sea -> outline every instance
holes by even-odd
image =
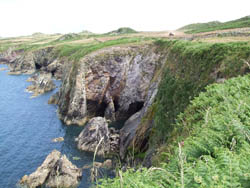
[[[78,167],[82,167],[86,165],[91,165],[93,161],[93,153],[79,151],[74,140],[79,134],[83,128],[76,126],[66,126],[59,120],[56,112],[58,107],[55,105],[48,104],[49,97],[56,92],[60,86],[60,81],[55,81],[57,88],[53,91],[47,93],[34,98],[31,98],[32,94],[25,91],[26,87],[31,84],[26,81],[29,75],[8,75],[8,70],[0,71],[0,188],[18,188],[18,182],[24,175],[28,175],[35,171],[42,163],[45,159],[47,155],[55,149],[66,155],[70,161]],[[90,170],[83,170],[83,176],[79,188],[87,188],[91,186],[90,175]],[[64,137],[64,142],[53,142],[52,140],[59,137]],[[6,65],[0,65],[0,68],[7,67]],[[96,161],[102,161],[102,158],[97,158]]]

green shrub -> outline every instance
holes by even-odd
[[[119,187],[128,188],[138,187],[140,188],[163,187],[176,188],[180,187],[195,188],[195,187],[214,188],[240,187],[245,188],[250,187],[250,99],[250,74],[243,77],[232,78],[222,84],[213,84],[207,87],[205,92],[200,93],[200,95],[193,100],[183,113],[178,116],[176,125],[173,132],[177,135],[177,139],[171,143],[173,150],[173,154],[168,154],[164,164],[163,162],[160,168],[140,169],[136,171],[130,170],[124,173],[119,172],[117,177],[113,179],[103,179],[101,184],[96,187],[105,188],[115,188]]]

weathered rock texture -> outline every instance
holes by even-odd
[[[28,186],[30,188],[35,188],[44,185],[53,188],[60,187],[69,188],[73,187],[77,187],[78,184],[82,176],[82,170],[78,168],[74,165],[67,159],[65,155],[61,156],[60,152],[56,150],[53,150],[47,157],[41,166],[34,172],[28,176],[27,175],[23,176],[19,183],[22,185]]]
[[[83,125],[86,121],[92,117],[98,116],[107,117],[105,118],[112,121],[127,120],[132,115],[140,110],[143,106],[147,98],[148,90],[156,73],[161,64],[162,56],[155,52],[153,46],[147,45],[139,46],[113,47],[95,52],[85,57],[79,62],[72,65],[67,72],[63,81],[58,98],[58,103],[59,107],[58,112],[61,119],[67,124],[74,124]]]
[[[54,54],[53,47],[49,47],[47,48],[41,49],[34,51],[25,52],[21,51],[11,51],[11,49],[5,53],[1,59],[3,61],[9,65],[10,70],[9,74],[31,74],[37,71],[41,71],[45,72],[50,73],[57,79],[61,79],[63,72],[63,66],[66,60],[67,59],[58,59]]]
[[[166,59],[166,55],[161,54],[156,51],[153,45],[144,44],[146,45],[135,46],[113,47],[101,50],[84,57],[80,62],[75,63],[68,67],[67,73],[63,80],[62,86],[57,96],[57,99],[53,99],[59,105],[58,112],[59,116],[67,125],[74,124],[82,125],[90,119],[97,116],[105,117],[109,122],[122,121],[126,121],[125,125],[120,131],[120,154],[123,159],[129,147],[133,147],[135,143],[142,148],[146,148],[147,141],[153,122],[147,122],[147,124],[142,126],[142,120],[152,104],[155,96],[157,92],[157,88],[160,80],[161,67]],[[91,126],[91,122],[78,138],[83,138],[82,142],[78,142],[78,148],[89,151],[94,151],[95,147],[102,136],[97,136],[99,128]],[[107,146],[100,150],[103,153],[108,152],[109,146],[107,128],[103,128]],[[95,142],[86,140],[87,138],[96,137]],[[91,143],[92,148],[88,145],[82,144],[84,139],[85,143]],[[140,127],[144,128],[140,132]],[[141,136],[137,139],[137,134]]]
[[[80,134],[76,140],[78,144],[77,145],[78,149],[85,151],[94,152],[97,148],[97,155],[101,155],[103,156],[112,152],[116,152],[118,151],[119,141],[119,134],[112,129],[111,130],[108,128],[108,124],[105,118],[101,117],[96,117],[91,119]]]
[[[155,83],[151,84],[148,90],[147,96],[143,108],[138,112],[131,116],[125,123],[123,127],[120,131],[120,150],[119,150],[121,159],[124,159],[126,155],[128,147],[134,148],[132,147],[140,148],[140,150],[146,150],[148,146],[148,142],[149,136],[150,131],[153,126],[153,121],[150,117],[149,121],[148,119],[143,119],[147,114],[151,112],[152,105],[156,96],[158,89],[159,79],[158,82],[153,82]]]
[[[32,76],[32,77],[27,80],[28,81],[32,82],[32,85],[31,85],[27,87],[27,91],[32,92],[33,92],[33,96],[37,96],[41,94],[43,94],[52,90],[56,87],[52,79],[52,75],[47,73],[39,73]]]

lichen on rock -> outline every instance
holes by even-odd
[[[52,188],[59,187],[69,188],[73,187],[77,187],[82,176],[82,170],[78,168],[69,161],[65,155],[61,155],[60,151],[54,150],[48,155],[42,165],[34,172],[32,174],[23,176],[19,183],[30,188],[34,188],[45,185]]]

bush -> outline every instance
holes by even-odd
[[[141,169],[136,171],[130,170],[124,173],[119,172],[119,176],[114,179],[104,179],[101,184],[97,186],[103,188],[122,187],[126,188],[139,187],[139,188],[164,187],[174,188],[179,187],[183,188],[186,187],[190,188],[197,187],[211,188],[242,187],[250,187],[250,116],[250,74],[244,76],[230,79],[223,84],[213,84],[207,87],[205,92],[200,93],[191,103],[186,109],[184,113],[179,114],[173,133],[177,135],[175,140],[170,144],[173,149],[173,153],[162,153],[165,157],[165,163],[161,163],[161,168]]]

